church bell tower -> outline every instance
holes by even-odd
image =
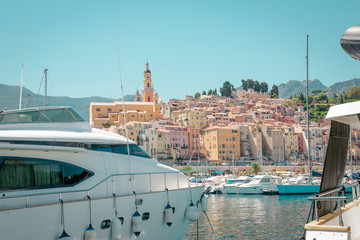
[[[144,83],[142,91],[142,102],[154,102],[154,90],[152,84],[151,75],[151,71],[150,71],[148,62],[147,61],[146,66],[144,73]]]

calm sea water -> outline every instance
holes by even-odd
[[[210,195],[208,202],[208,210],[207,214],[210,220],[214,230],[213,235],[205,214],[202,213],[198,224],[199,234],[199,239],[279,239],[300,239],[302,236],[305,222],[309,213],[311,202],[306,199],[309,196],[291,196],[269,195],[228,195]],[[195,222],[189,224],[187,231],[184,238],[188,240],[197,239],[197,224]]]

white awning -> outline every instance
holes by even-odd
[[[360,101],[356,101],[358,102],[354,102],[342,104],[330,107],[330,108],[326,117],[327,120],[334,120],[342,123],[349,124],[351,128],[355,128],[360,129],[360,123],[359,119],[360,115]]]

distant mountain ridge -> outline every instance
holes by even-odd
[[[278,87],[279,93],[279,97],[287,98],[291,96],[298,95],[301,91],[304,95],[306,92],[306,80],[303,81],[291,80],[284,84],[280,84]],[[316,89],[325,90],[329,88],[324,85],[317,79],[313,79],[315,80],[309,81],[309,93],[311,93],[311,91]]]
[[[70,106],[74,108],[85,120],[89,120],[89,107],[91,102],[106,102],[121,101],[121,99],[117,99],[101,97],[96,96],[90,97],[80,98],[60,97],[48,96],[48,106]],[[19,98],[20,86],[11,86],[3,84],[0,84],[0,110],[4,110],[17,109],[19,106]],[[26,88],[23,88],[22,105],[23,108],[27,107],[31,107],[35,106],[35,101],[37,106],[44,106],[45,99],[45,95],[39,95],[36,100],[36,94]],[[135,97],[133,94],[124,96],[125,101],[134,101]],[[29,105],[27,95],[30,94],[30,103]]]
[[[341,82],[338,82],[334,84],[329,87],[325,86],[320,80],[316,79],[315,79],[311,81],[309,79],[309,92],[311,95],[311,91],[317,89],[335,92],[336,93],[344,93],[354,86],[360,86],[360,79],[356,78],[354,78],[354,79]],[[306,80],[302,81],[295,80],[291,80],[286,83],[281,84],[278,86],[279,92],[279,97],[286,98],[290,97],[291,96],[297,95],[301,92],[306,95]]]

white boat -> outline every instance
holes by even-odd
[[[347,197],[343,195],[339,197],[338,192],[344,189],[342,185],[346,162],[347,149],[350,129],[355,128],[360,129],[360,123],[359,119],[360,111],[360,102],[353,102],[331,107],[327,115],[327,119],[332,121],[331,126],[330,135],[322,179],[321,187],[318,195],[309,199],[314,201],[314,205],[315,219],[305,225],[306,233],[306,239],[315,239],[319,240],[326,239],[337,239],[341,240],[360,239],[360,232],[358,225],[360,218],[360,213],[359,208],[360,204],[359,183],[351,183],[352,193],[351,199],[346,205],[345,201]]]
[[[0,113],[0,226],[1,239],[36,239],[43,240],[68,238],[78,239],[104,239],[182,239],[189,221],[198,218],[199,212],[194,205],[199,199],[204,186],[189,187],[188,179],[183,174],[152,159],[133,142],[121,136],[93,128],[69,107],[47,107],[4,112]]]
[[[275,191],[277,190],[276,186],[276,182],[275,178],[269,175],[258,175],[253,177],[253,178],[249,183],[243,184],[237,187],[237,191],[241,194],[261,194],[265,191]]]
[[[360,239],[360,230],[359,226],[360,218],[360,199],[359,182],[350,184],[352,191],[351,197],[345,197],[345,188],[341,186],[345,171],[349,142],[351,138],[351,128],[360,129],[360,101],[357,101],[330,107],[326,119],[331,121],[331,125],[328,144],[319,194],[308,199],[313,201],[312,210],[316,218],[306,224],[304,237],[307,239],[325,240],[329,239],[344,240],[353,240]],[[360,38],[360,25],[349,28],[344,34],[341,39],[341,46],[349,55],[360,61],[360,50],[359,46]],[[343,193],[339,197],[339,190]]]
[[[251,181],[252,177],[246,176],[240,176],[240,177],[234,180],[228,180],[228,182],[223,186],[227,194],[239,194],[238,189],[237,187],[243,184],[249,183]]]

